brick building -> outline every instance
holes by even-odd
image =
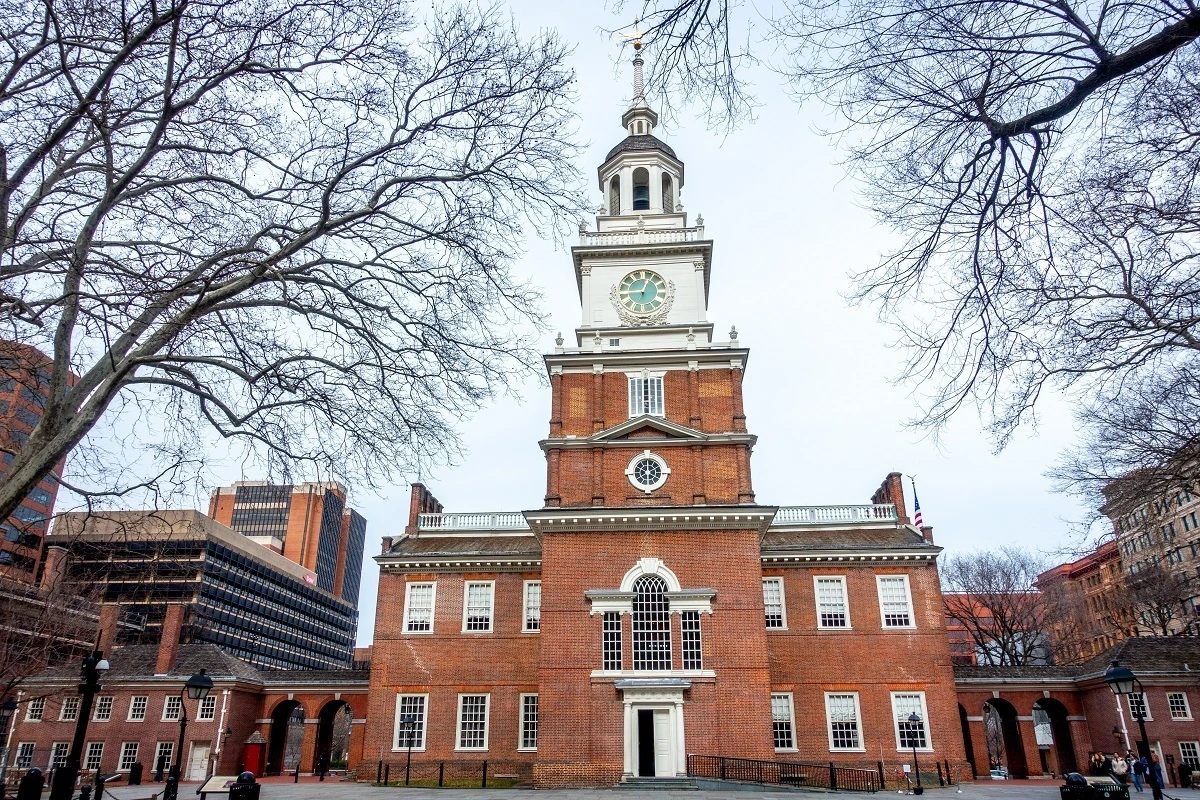
[[[313,572],[318,587],[357,605],[366,527],[366,519],[346,505],[347,487],[335,482],[308,482],[297,485],[256,482],[237,482],[230,486],[218,488],[211,496],[208,516]]]
[[[1036,588],[1045,594],[1048,604],[1065,612],[1050,620],[1051,627],[1049,633],[1057,651],[1063,655],[1060,661],[1082,661],[1111,647],[1121,638],[1128,627],[1127,611],[1122,599],[1124,575],[1119,547],[1115,541],[1109,541],[1078,560],[1058,565],[1040,574],[1035,581]]]
[[[741,383],[750,353],[732,329],[727,341],[716,341],[707,313],[713,250],[699,217],[692,226],[678,201],[685,168],[672,149],[652,134],[658,118],[643,99],[638,75],[633,106],[621,117],[627,136],[608,154],[597,175],[607,206],[571,253],[583,318],[569,345],[561,337],[545,361],[551,388],[544,506],[536,510],[470,514],[447,513],[423,485],[414,486],[408,528],[376,558],[381,568],[365,752],[399,759],[411,743],[415,761],[499,760],[540,786],[593,785],[684,775],[690,754],[872,766],[910,757],[913,744],[927,761],[964,762],[935,558],[941,550],[906,517],[899,474],[890,474],[868,505],[782,507],[760,503],[752,486],[751,453],[757,437],[747,430]]]
[[[6,449],[20,450],[41,418],[47,400],[52,360],[33,346],[7,341],[0,341],[0,432]],[[4,535],[0,542],[0,578],[34,585],[49,520],[52,516],[63,466],[61,461],[51,474],[44,477],[29,493],[11,517],[0,525]],[[4,452],[0,457],[0,477],[4,474],[15,456],[10,452]]]

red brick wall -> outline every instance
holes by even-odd
[[[929,718],[926,725],[934,752],[920,754],[923,769],[933,770],[933,759],[959,764],[965,761],[955,689],[936,568],[932,565],[897,568],[878,566],[829,566],[806,568],[768,569],[763,574],[783,576],[787,630],[768,630],[766,635],[771,661],[772,690],[792,693],[796,717],[808,721],[796,724],[798,754],[789,758],[871,767],[881,758],[887,765],[911,761],[911,751],[898,752],[891,702],[892,691],[924,691]],[[862,717],[860,727],[866,752],[830,751],[824,695],[827,691],[858,692]],[[883,629],[875,575],[908,574],[917,629]],[[822,630],[817,627],[814,581],[814,576],[845,576],[851,630]]]

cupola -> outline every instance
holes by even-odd
[[[644,96],[643,65],[640,40],[635,40],[633,96],[630,107],[622,116],[622,125],[626,130],[627,136],[610,151],[598,171],[599,187],[605,198],[603,216],[640,216],[651,214],[674,214],[683,210],[678,199],[684,176],[684,166],[670,147],[653,134],[658,121],[658,114],[649,107]]]

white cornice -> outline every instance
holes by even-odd
[[[749,358],[749,349],[742,347],[698,347],[692,350],[682,348],[635,350],[602,350],[598,352],[570,352],[545,354],[543,358],[549,375],[554,367],[567,371],[593,372],[594,365],[620,370],[659,367],[666,369],[689,370],[689,362],[695,362],[698,368],[733,368],[735,364],[744,370]]]
[[[912,564],[933,563],[942,548],[933,548],[937,552],[932,552],[928,549],[919,551],[886,551],[867,549],[841,550],[834,549],[816,550],[773,551],[763,553],[761,560],[764,565],[779,566],[799,566],[809,564],[818,564],[856,562],[881,563],[907,563]]]
[[[396,554],[379,556],[375,558],[382,572],[407,572],[423,570],[435,570],[439,572],[489,571],[496,572],[518,572],[541,571],[541,559],[527,556],[516,558],[507,558],[483,555],[477,556],[462,555],[429,557],[417,554],[410,556]]]
[[[642,258],[653,255],[698,253],[702,255],[704,266],[704,291],[706,303],[709,295],[713,242],[710,238],[705,240],[661,243],[647,243],[612,245],[578,245],[571,248],[572,256],[576,274],[578,291],[582,297],[583,286],[581,269],[584,259],[628,258]]]

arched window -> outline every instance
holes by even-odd
[[[618,215],[621,213],[620,192],[620,180],[619,176],[615,176],[611,179],[609,191],[609,210],[612,215]]]
[[[674,194],[673,189],[671,176],[664,172],[662,175],[662,205],[664,213],[672,213],[675,208]]]
[[[649,210],[650,206],[649,175],[648,171],[644,168],[636,168],[633,173],[633,210]]]
[[[633,583],[634,592],[632,621],[633,639],[633,666],[635,670],[671,670],[671,645],[670,614],[666,595],[667,583],[657,575],[643,575]]]

